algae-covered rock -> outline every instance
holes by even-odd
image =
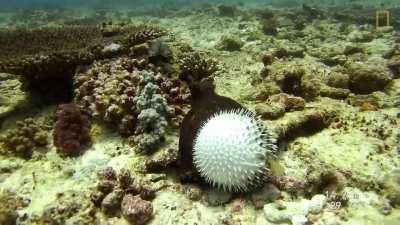
[[[4,73],[0,73],[0,119],[3,118],[16,110],[25,107],[29,100],[29,94],[23,90],[23,84],[18,76]]]
[[[16,220],[17,222],[18,215],[16,211],[21,205],[22,202],[12,193],[8,191],[4,190],[0,190],[0,224],[3,225],[17,225]]]
[[[366,62],[355,62],[348,65],[347,68],[349,76],[349,87],[351,91],[357,94],[369,94],[375,91],[383,90],[392,80],[392,76],[390,73],[389,69],[384,66],[385,65],[380,58],[371,58]]]

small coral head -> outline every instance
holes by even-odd
[[[222,111],[215,114],[204,123],[199,130],[195,139],[194,148],[194,163],[196,168],[204,179],[213,185],[228,191],[246,191],[256,183],[262,176],[267,168],[266,163],[267,158],[273,155],[276,149],[275,141],[261,123],[254,116],[251,112],[244,109],[236,109],[238,110]]]

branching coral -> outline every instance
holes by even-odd
[[[79,107],[72,103],[70,104],[64,104],[59,106],[56,112],[56,122],[54,128],[53,134],[54,144],[57,148],[58,152],[64,155],[70,156],[79,154],[85,144],[89,141],[90,137],[89,135],[90,129],[90,121],[87,115],[83,114],[80,110]]]
[[[75,76],[75,101],[84,108],[90,110],[91,115],[106,121],[114,121],[118,126],[120,133],[126,136],[140,135],[136,138],[134,137],[130,138],[138,145],[139,152],[147,152],[154,149],[163,138],[168,119],[172,117],[174,109],[169,108],[168,104],[173,105],[177,110],[177,115],[183,112],[181,108],[184,104],[188,97],[181,87],[179,82],[175,82],[167,78],[160,74],[155,74],[150,70],[154,69],[154,65],[143,63],[139,60],[124,58],[120,58],[115,60],[97,62],[85,72],[79,73]]]
[[[146,84],[141,91],[139,95],[135,100],[136,102],[136,108],[137,112],[140,112],[137,118],[138,121],[137,126],[135,133],[138,134],[134,139],[137,144],[138,150],[140,152],[144,152],[149,151],[156,148],[160,144],[164,137],[168,123],[166,119],[174,114],[173,109],[168,106],[165,98],[158,93],[160,93],[160,89],[155,83],[154,73],[144,71],[143,74],[144,81]]]
[[[2,153],[9,154],[13,154],[22,157],[26,158],[30,158],[33,152],[33,150],[45,147],[48,143],[48,132],[51,128],[49,126],[36,121],[32,118],[28,118],[22,121],[18,121],[16,124],[16,128],[10,130],[6,132],[6,134],[0,137],[0,142],[4,143],[5,148],[4,148]]]
[[[219,70],[219,66],[216,60],[205,56],[206,55],[198,52],[190,52],[192,53],[187,53],[181,56],[179,61],[180,69],[180,79],[184,80],[190,84],[193,81],[200,81],[201,79],[209,77]]]

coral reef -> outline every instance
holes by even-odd
[[[169,120],[174,114],[174,108],[177,115],[182,114],[185,101],[187,101],[188,96],[180,86],[179,82],[174,82],[164,77],[160,74],[155,74],[151,70],[152,64],[143,64],[140,60],[124,58],[108,61],[99,61],[86,71],[76,75],[74,80],[75,90],[75,100],[83,109],[89,109],[92,116],[108,121],[117,122],[120,133],[126,136],[137,135],[130,140],[135,143],[139,152],[149,152],[155,149],[162,141]],[[149,70],[138,70],[144,66]],[[168,104],[175,105],[172,109]]]
[[[150,187],[138,183],[128,170],[122,170],[117,174],[113,168],[109,167],[100,172],[100,180],[97,186],[97,190],[91,194],[91,199],[95,206],[100,207],[105,214],[110,216],[121,214],[129,221],[135,224],[143,224],[151,217],[153,210],[151,203],[152,202],[146,201],[155,198],[155,191]]]
[[[72,103],[68,104],[64,104],[59,106],[55,114],[55,119],[56,119],[53,132],[53,140],[58,152],[63,155],[69,156],[73,156],[79,154],[82,150],[84,146],[90,140],[89,131],[90,133],[91,124],[88,116],[81,112],[78,106]]]
[[[400,212],[399,171],[400,66],[399,9],[393,2],[385,1],[383,6],[369,1],[316,1],[302,5],[297,1],[270,1],[267,6],[259,1],[231,3],[208,3],[178,4],[173,0],[150,8],[135,1],[129,9],[101,3],[87,10],[69,8],[52,10],[54,3],[43,9],[3,9],[0,13],[0,71],[11,72],[0,76],[0,150],[0,190],[11,190],[4,199],[0,191],[0,224],[40,225],[89,224],[267,224],[377,224],[398,225]],[[247,109],[256,112],[258,121],[277,137],[280,153],[262,162],[263,175],[258,187],[245,193],[231,193],[212,187],[193,163],[195,141],[203,125],[218,113]],[[92,145],[78,157],[59,157],[52,145],[37,146],[32,136],[41,131],[25,132],[26,127],[44,126],[43,137],[49,138],[56,105],[73,102],[92,119]],[[376,30],[374,14],[378,8],[389,10],[391,26]],[[20,147],[21,154],[6,145],[14,140],[34,148]],[[36,125],[16,126],[14,122],[32,116]],[[221,145],[231,145],[247,137],[242,135],[232,141],[214,140]],[[220,170],[227,179],[239,171]],[[27,138],[4,138],[11,131]],[[111,166],[121,172],[108,168],[97,179],[96,171]],[[64,130],[79,130],[74,122]],[[74,142],[73,146],[85,147],[86,143]],[[33,160],[20,159],[14,155],[28,158],[32,155]],[[52,151],[40,155],[41,148]],[[19,196],[23,197],[24,204],[20,205]],[[123,137],[116,135],[115,130],[119,130]],[[180,125],[179,150],[177,144]],[[386,24],[382,15],[380,24]],[[240,160],[235,165],[244,166]]]
[[[49,131],[52,128],[48,124],[38,121],[33,118],[28,118],[21,121],[16,121],[16,127],[7,131],[4,135],[0,136],[0,141],[5,146],[1,149],[2,154],[9,154],[14,155],[25,158],[30,158],[35,150],[46,147],[49,143],[48,139]]]
[[[307,59],[293,59],[295,60],[275,62],[270,65],[267,65],[262,71],[260,88],[267,87],[259,95],[260,100],[264,100],[269,96],[281,92],[302,97],[307,100],[312,100],[319,96],[329,97],[336,99],[345,99],[350,93],[349,87],[350,80],[349,75],[344,74],[339,71],[333,71],[329,70],[324,66],[320,64],[311,62]]]

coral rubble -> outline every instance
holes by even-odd
[[[152,188],[141,184],[136,180],[128,170],[122,170],[117,174],[113,168],[109,167],[100,172],[100,180],[97,186],[97,190],[91,194],[91,199],[95,206],[100,207],[106,215],[117,215],[122,214],[127,220],[136,224],[143,224],[150,218],[153,212],[152,204],[148,200],[154,199],[155,192]]]

